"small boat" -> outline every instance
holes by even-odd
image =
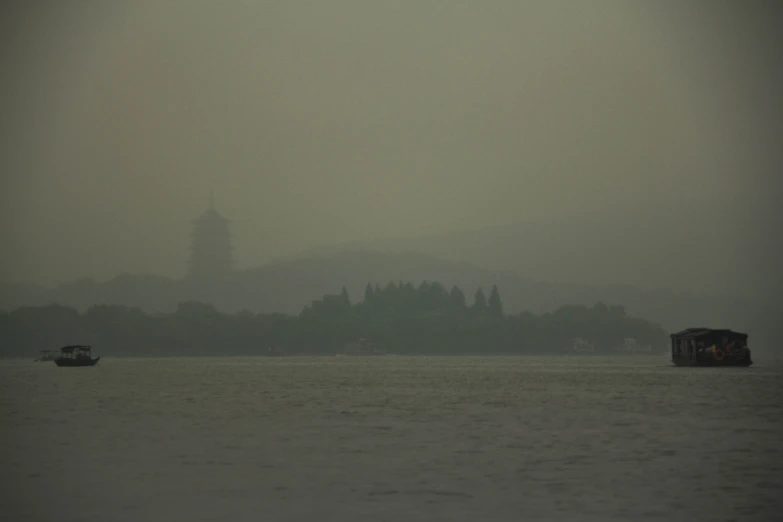
[[[86,345],[71,345],[60,348],[61,356],[53,360],[58,367],[76,367],[95,366],[100,359],[100,357],[92,358],[91,351],[91,347]]]
[[[32,362],[41,362],[54,361],[55,357],[50,350],[44,350],[39,353],[43,354]]]

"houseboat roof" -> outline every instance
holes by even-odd
[[[61,348],[60,351],[64,353],[68,353],[72,352],[76,350],[83,349],[90,350],[91,348],[90,346],[86,345],[69,345]]]
[[[686,339],[692,339],[709,336],[720,335],[747,338],[748,336],[746,333],[736,332],[729,329],[714,329],[702,327],[698,327],[694,328],[689,328],[676,333],[671,334],[671,338]]]

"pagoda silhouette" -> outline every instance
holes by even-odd
[[[209,208],[193,221],[192,240],[189,267],[189,276],[194,279],[205,281],[219,281],[232,273],[233,253],[230,228],[230,222],[215,209],[212,193],[210,195]]]

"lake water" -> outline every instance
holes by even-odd
[[[227,358],[105,359],[95,368],[58,368],[52,363],[0,362],[0,469],[3,473],[0,518],[10,521],[346,521],[689,520],[778,520],[783,504],[783,362],[758,360],[752,368],[677,368],[661,357],[385,357],[367,358]]]

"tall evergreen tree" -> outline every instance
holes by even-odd
[[[365,289],[364,298],[364,302],[367,303],[373,302],[372,301],[374,297],[374,293],[372,285],[368,282],[366,287]]]
[[[343,300],[346,305],[350,306],[350,300],[349,295],[345,286],[343,286],[342,289],[341,296]]]
[[[503,317],[503,309],[502,304],[497,285],[493,285],[489,299],[488,304],[488,311],[490,316],[498,318]]]
[[[476,292],[474,299],[474,303],[471,309],[474,312],[478,314],[484,314],[487,310],[487,301],[483,289],[479,287]]]
[[[462,290],[455,285],[452,289],[449,295],[450,300],[453,306],[459,309],[463,310],[467,308],[466,302],[466,298]]]

